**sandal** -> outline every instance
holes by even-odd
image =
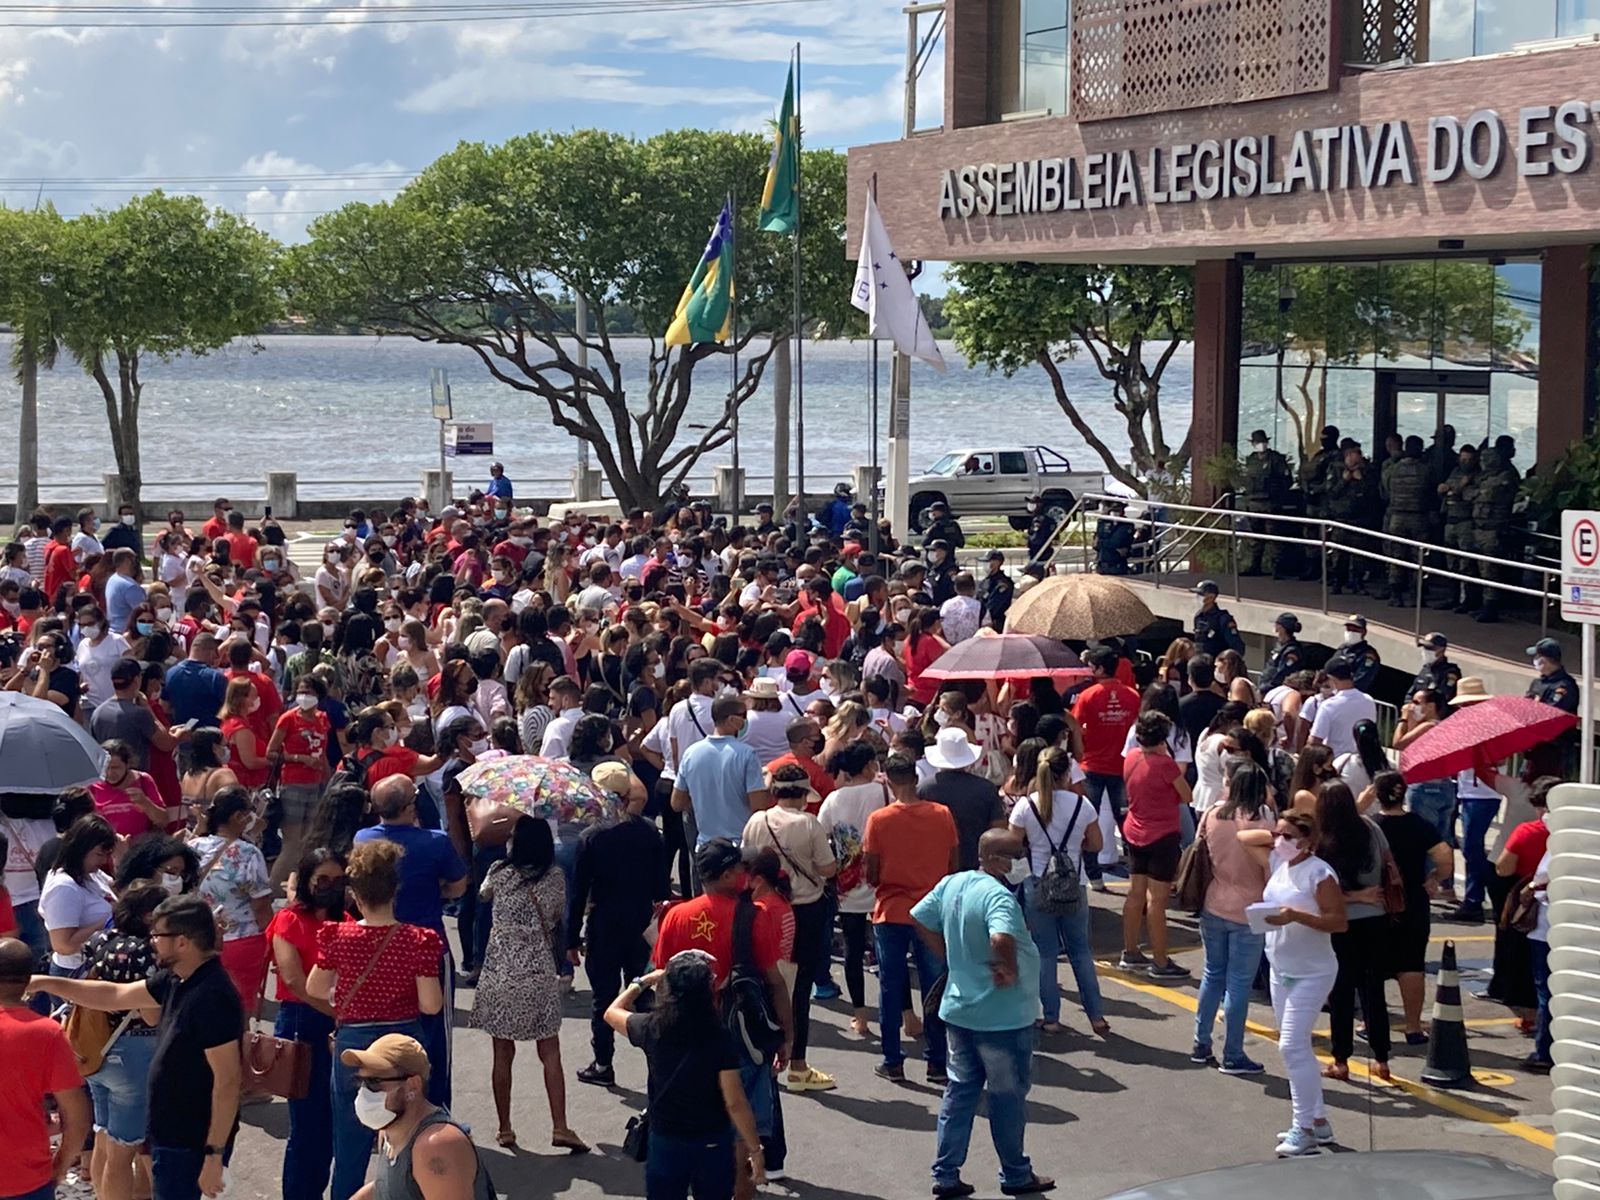
[[[587,1154],[591,1148],[572,1129],[557,1129],[552,1133],[551,1144],[556,1148],[566,1149],[575,1155]]]
[[[1325,1066],[1322,1071],[1323,1077],[1336,1080],[1349,1081],[1349,1070],[1348,1065],[1336,1061]]]
[[[513,1130],[507,1129],[501,1129],[496,1136],[496,1144],[504,1148],[516,1148],[517,1144],[517,1135]]]
[[[1111,1032],[1111,1026],[1109,1021],[1103,1019],[1091,1024],[1091,1030],[1098,1036],[1104,1038],[1109,1036]]]
[[[1046,1035],[1053,1036],[1061,1034],[1065,1027],[1058,1021],[1042,1021],[1039,1026],[1040,1032]]]

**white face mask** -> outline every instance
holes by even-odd
[[[391,740],[393,736],[392,731],[386,730],[379,730],[374,733],[372,739],[372,745],[374,749],[383,750],[391,744]]]
[[[385,1129],[397,1119],[399,1114],[389,1109],[386,1102],[387,1098],[384,1092],[372,1092],[363,1087],[357,1091],[354,1105],[355,1115],[364,1126],[375,1131]]]
[[[411,638],[406,635],[402,634],[397,637],[396,642],[398,648],[402,651],[410,651],[412,648]]]
[[[299,709],[303,712],[308,712],[317,708],[318,704],[318,698],[315,694],[301,693],[296,695],[295,702]]]
[[[157,608],[154,614],[157,620],[163,623],[167,623],[171,621],[174,610],[170,608]]]
[[[330,551],[324,556],[329,565],[337,565],[340,561],[342,556],[338,551]]]
[[[1532,666],[1538,672],[1543,674],[1548,661],[1541,656],[1535,656],[1532,660]]]
[[[950,714],[943,709],[935,710],[934,716],[934,720],[937,725],[942,728],[948,725],[951,719]]]
[[[389,534],[383,537],[385,544],[390,547],[396,546],[399,538],[395,535]]]
[[[120,518],[122,524],[130,527],[134,526],[136,522],[136,518],[134,514],[122,514]]]
[[[336,624],[329,622],[322,622],[321,627],[325,640],[334,637],[336,630]]]
[[[397,632],[401,626],[401,621],[397,618],[392,618],[384,620],[384,626],[387,632]]]
[[[489,747],[487,740],[482,738],[473,740],[469,747],[472,754],[476,756],[486,753]]]
[[[181,876],[163,874],[160,881],[162,887],[168,895],[176,895],[181,893],[183,884]]]
[[[1427,647],[1421,647],[1419,650],[1420,665],[1424,668],[1428,667],[1434,660],[1434,651]]]
[[[1285,860],[1291,860],[1301,854],[1301,848],[1298,842],[1282,835],[1276,835],[1274,843],[1274,847],[1278,855]]]
[[[651,669],[653,677],[659,680],[664,678],[666,673],[666,669],[663,662],[656,662]]]
[[[1343,644],[1349,646],[1357,644],[1362,640],[1363,636],[1360,631],[1354,630],[1346,630],[1343,635]]]

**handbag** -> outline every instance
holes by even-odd
[[[1532,886],[1532,879],[1521,879],[1514,885],[1502,909],[1499,923],[1501,928],[1524,934],[1530,933],[1538,924],[1540,904],[1536,890]]]
[[[650,1139],[650,1116],[648,1107],[631,1116],[626,1123],[621,1145],[625,1156],[636,1162],[643,1163],[648,1160]],[[686,1054],[661,1089],[663,1095],[667,1092],[687,1064],[690,1056]]]
[[[1214,878],[1214,865],[1205,836],[1206,815],[1202,816],[1196,839],[1183,853],[1172,893],[1175,905],[1182,911],[1196,914],[1202,911],[1207,893]]]
[[[1392,917],[1398,917],[1406,911],[1407,903],[1404,881],[1397,863],[1390,851],[1385,849],[1382,855],[1380,890],[1382,906],[1386,914]]]
[[[120,1022],[113,1028],[108,1013],[75,1005],[68,1012],[63,1027],[78,1064],[80,1074],[86,1078],[96,1074],[103,1066],[106,1055],[127,1028],[135,1014],[133,1010],[127,1011]]]
[[[509,843],[516,822],[523,815],[507,805],[485,797],[472,797],[467,800],[465,810],[470,838],[475,846],[482,847],[504,846]]]
[[[297,1040],[278,1037],[273,1031],[260,1031],[250,1027],[246,1033],[242,1058],[242,1069],[247,1091],[269,1094],[290,1100],[304,1099],[310,1091],[311,1069],[311,1046]],[[267,976],[264,972],[251,1021],[260,1022]]]

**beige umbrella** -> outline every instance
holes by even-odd
[[[1129,587],[1105,576],[1073,573],[1049,577],[1016,598],[1007,613],[1004,632],[1039,635],[1064,640],[1090,641],[1139,633],[1155,621],[1154,615]]]

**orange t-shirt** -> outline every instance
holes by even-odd
[[[950,811],[945,805],[923,801],[911,804],[896,802],[869,814],[863,842],[863,853],[877,857],[879,876],[872,919],[874,923],[912,924],[911,910],[950,870],[952,852],[958,845],[957,829]]]
[[[1093,684],[1081,693],[1073,706],[1072,714],[1083,728],[1084,744],[1083,768],[1086,772],[1121,776],[1123,768],[1123,752],[1128,730],[1137,720],[1141,701],[1137,691],[1113,679]]]

